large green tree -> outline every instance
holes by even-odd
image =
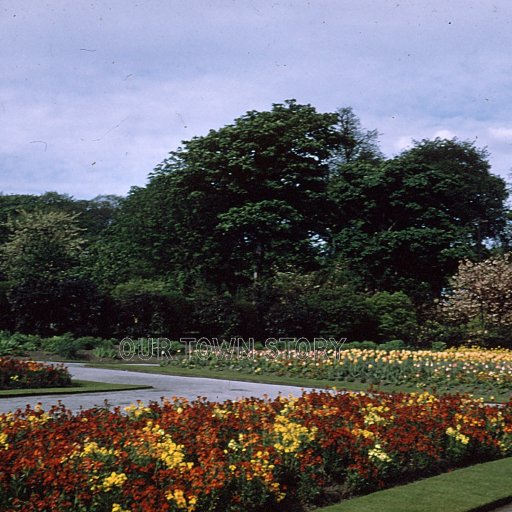
[[[390,160],[378,162],[356,162],[341,166],[329,185],[329,196],[337,206],[337,212],[333,220],[333,253],[347,257],[354,269],[366,277],[367,284],[376,289],[403,290],[421,300],[440,293],[450,275],[456,271],[459,260],[466,257],[477,258],[485,249],[483,242],[484,238],[497,238],[505,226],[507,192],[504,180],[490,173],[490,168],[486,152],[475,147],[472,143],[455,140],[434,139],[415,143],[413,148]]]
[[[134,189],[123,206],[116,229],[121,239],[133,241],[135,253],[150,261],[156,274],[166,273],[189,280],[204,279],[219,288],[235,289],[239,285],[244,286],[276,271],[294,267],[305,269],[315,267],[315,259],[324,238],[326,225],[325,189],[329,171],[328,162],[340,138],[335,128],[337,115],[318,113],[313,107],[290,100],[265,112],[250,111],[232,124],[186,142],[154,171],[147,187]]]

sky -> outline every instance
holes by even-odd
[[[102,0],[0,0],[0,192],[34,194],[55,191],[86,199],[105,194],[126,195],[131,186],[144,186],[151,170],[184,141],[226,125],[249,110],[267,110],[289,98],[315,106],[320,112],[331,112],[341,107],[351,106],[365,128],[379,130],[382,152],[391,158],[411,145],[412,140],[440,137],[468,140],[488,149],[493,172],[509,180],[512,170],[512,8],[511,0],[289,0]]]

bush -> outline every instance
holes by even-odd
[[[101,358],[108,358],[112,359],[117,358],[118,352],[110,340],[104,340],[94,348],[93,353],[96,357]]]
[[[431,346],[431,349],[432,351],[441,352],[447,349],[447,344],[443,342],[438,342],[440,341],[436,342],[433,342]]]
[[[390,351],[400,350],[404,350],[406,348],[406,344],[401,340],[391,340],[378,346],[379,349]]]
[[[316,306],[301,298],[294,300],[288,297],[285,297],[280,299],[270,307],[264,318],[267,336],[276,338],[283,337],[304,337],[308,339],[312,339],[319,336],[323,329],[322,318],[322,311]]]
[[[351,276],[344,269],[336,269],[332,274],[325,275],[319,272],[304,275],[288,274],[280,274],[274,281],[270,290],[266,291],[265,301],[266,308],[264,317],[268,336],[303,337],[312,338],[321,336],[338,338],[342,337],[352,340],[371,339],[375,337],[376,329],[375,316],[371,305],[363,294],[358,292]]]
[[[29,351],[36,351],[40,346],[41,340],[38,336],[21,334],[22,333],[16,333],[12,334],[6,331],[0,331],[0,356],[7,355],[13,355],[20,356],[24,355]]]
[[[192,308],[183,296],[177,293],[141,292],[135,292],[131,291],[127,294],[117,297],[115,307],[117,311],[118,322],[116,328],[116,334],[120,337],[157,337],[180,338],[186,329],[187,322],[191,314]]]
[[[320,312],[321,319],[320,326],[322,335],[331,336],[338,338],[343,337],[349,340],[356,340],[375,339],[377,325],[374,311],[371,304],[365,296],[348,287],[336,287],[334,288],[321,289],[310,295],[308,302],[316,307]]]
[[[48,365],[31,361],[23,361],[3,356],[0,360],[0,389],[19,389],[36,388],[63,387],[71,384],[71,378],[67,368],[61,365]]]
[[[79,352],[82,348],[81,343],[73,338],[71,333],[67,333],[62,335],[49,338],[44,341],[44,348],[49,352],[60,356],[66,359],[77,359],[79,355]]]
[[[14,318],[8,298],[8,293],[10,289],[10,283],[6,281],[0,281],[0,330],[13,330],[15,326]]]
[[[374,350],[380,348],[378,344],[372,341],[363,341],[359,342],[353,342],[345,343],[342,348],[342,349],[347,350],[355,349],[360,350]]]
[[[378,341],[386,341],[398,339],[404,341],[408,344],[415,342],[417,337],[418,324],[415,309],[413,304],[409,297],[403,292],[379,292],[371,296],[369,300],[374,309],[377,319],[378,324],[377,331]]]
[[[420,327],[418,333],[418,345],[424,348],[430,348],[433,343],[443,343],[449,347],[460,346],[467,343],[471,338],[469,334],[467,326],[463,325],[459,325],[447,324],[434,319],[427,319]]]
[[[192,307],[191,323],[188,325],[190,332],[197,336],[210,338],[215,337],[221,337],[239,335],[241,325],[239,312],[238,312],[233,298],[227,294],[218,296],[204,292],[192,298],[190,302]]]
[[[44,336],[56,335],[70,332],[77,336],[91,335],[97,333],[102,322],[104,299],[92,282],[86,280],[46,281],[31,280],[16,286],[10,292],[9,299],[16,323],[16,330],[23,333],[35,333]]]

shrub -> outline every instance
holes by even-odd
[[[390,341],[379,345],[379,348],[383,350],[393,351],[396,350],[402,350],[406,348],[406,344],[401,340],[392,340]]]
[[[228,294],[219,296],[204,292],[193,297],[190,302],[192,307],[192,312],[191,321],[188,326],[195,334],[209,338],[235,335],[239,335],[240,331],[240,317],[235,305],[234,299]]]
[[[404,292],[397,292],[391,293],[385,291],[374,294],[369,300],[374,309],[378,321],[377,333],[379,341],[385,341],[398,339],[410,344],[416,341],[418,325],[415,309],[411,300]]]
[[[55,354],[67,359],[74,359],[78,358],[79,352],[82,348],[81,343],[73,338],[71,333],[67,333],[59,336],[54,336],[45,340],[44,347],[48,352]]]
[[[84,336],[76,338],[75,342],[84,350],[92,350],[99,346],[103,344],[106,340],[102,338],[90,336]]]
[[[101,358],[108,358],[112,359],[117,358],[118,352],[115,348],[110,340],[104,340],[94,348],[93,353],[96,357]]]
[[[0,357],[0,389],[23,389],[30,388],[63,387],[71,384],[71,378],[67,369],[61,365],[48,365],[31,361],[23,361],[8,357]]]
[[[47,281],[32,280],[20,284],[14,287],[9,295],[9,299],[16,323],[16,330],[25,333],[33,333],[48,336],[70,332],[77,336],[89,335],[97,332],[102,320],[104,298],[92,282],[85,280]]]
[[[22,333],[16,333],[12,334],[6,331],[0,331],[0,356],[5,355],[17,355],[19,356],[24,355],[29,351],[36,351],[40,346],[41,341],[38,336],[21,334]]]
[[[117,297],[115,305],[117,312],[118,322],[116,328],[116,334],[120,337],[158,337],[179,338],[186,329],[187,321],[191,314],[192,308],[182,295],[177,293],[141,292],[130,292]]]
[[[13,330],[15,326],[14,318],[8,298],[8,293],[10,289],[11,283],[4,281],[0,281],[0,330],[4,329],[7,330]]]

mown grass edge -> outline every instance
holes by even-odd
[[[390,512],[484,512],[512,502],[512,457],[471,466],[404,485],[391,488],[341,502],[336,504],[314,510],[317,512]]]
[[[0,390],[0,400],[9,398],[35,396],[43,395],[76,394],[90,393],[111,392],[129,390],[134,390],[151,389],[153,386],[143,385],[121,384],[107,383],[94,381],[76,380],[72,380],[74,386],[53,388],[38,388],[22,389]]]

